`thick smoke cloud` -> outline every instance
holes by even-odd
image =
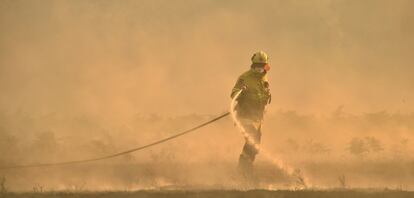
[[[413,31],[411,1],[324,1],[176,1],[172,2],[156,1],[147,2],[135,1],[46,1],[2,1],[1,6],[1,88],[3,93],[0,99],[2,109],[9,111],[19,110],[40,113],[86,113],[101,115],[110,119],[115,115],[122,116],[139,112],[144,113],[184,114],[193,112],[214,113],[227,107],[228,92],[236,77],[249,66],[249,56],[261,48],[270,54],[273,68],[270,74],[275,102],[269,110],[290,109],[312,113],[330,112],[340,105],[353,112],[369,112],[381,110],[411,112],[414,108],[412,102],[413,79],[410,53],[413,49]],[[205,93],[206,90],[213,93],[214,98]]]
[[[249,1],[182,0],[166,1],[106,1],[80,0],[38,1],[2,0],[0,7],[0,164],[10,164],[74,159],[107,154],[164,137],[175,131],[188,128],[228,109],[230,91],[237,77],[249,67],[251,54],[261,49],[270,55],[272,68],[269,74],[273,98],[264,125],[263,145],[292,164],[309,171],[311,178],[324,185],[331,182],[327,177],[341,173],[355,174],[352,169],[361,165],[349,159],[386,160],[377,170],[390,170],[389,160],[404,159],[410,156],[413,126],[414,97],[413,58],[414,45],[413,0],[379,0]],[[192,136],[139,155],[127,156],[122,162],[158,164],[157,169],[148,172],[145,178],[152,178],[165,174],[177,179],[176,183],[218,182],[230,177],[227,171],[236,161],[243,142],[229,119],[209,129],[207,134]],[[193,162],[202,167],[217,164],[217,160],[231,166],[213,168],[216,174],[196,170],[194,176],[176,177],[173,172],[161,172],[173,162],[182,163],[191,168]],[[351,161],[348,167],[335,167],[323,174],[306,166],[306,162],[323,161],[328,159],[338,162]],[[22,178],[35,174],[29,171],[20,174],[6,173],[16,189],[31,188]],[[35,175],[41,179],[37,182],[59,186],[59,178],[55,181]],[[103,176],[108,186],[125,185],[109,179],[113,175]],[[357,177],[354,182],[370,186],[370,182]],[[385,179],[374,171],[367,176]],[[149,186],[165,181],[142,182]],[[197,153],[190,156],[185,153],[190,149]],[[413,169],[408,166],[401,169],[408,172]],[[412,183],[412,174],[405,179]],[[67,173],[58,169],[62,177]],[[391,170],[394,180],[399,180]]]

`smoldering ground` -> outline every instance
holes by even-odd
[[[0,3],[0,159],[2,165],[61,161],[86,158],[109,154],[152,141],[190,127],[228,109],[230,90],[239,74],[248,69],[251,53],[261,49],[270,54],[272,69],[269,75],[273,97],[273,101],[268,110],[263,131],[263,146],[286,162],[308,174],[314,185],[332,187],[340,185],[344,175],[346,187],[375,187],[382,186],[408,188],[412,186],[413,168],[412,160],[413,104],[412,51],[414,50],[412,1],[233,1],[148,1],[5,1]],[[243,140],[229,119],[173,142],[138,153],[108,161],[81,166],[1,172],[9,189],[31,189],[35,186],[58,189],[80,186],[86,189],[147,188],[173,185],[218,186],[231,188],[238,185],[234,171]],[[264,186],[295,186],[279,171],[272,168],[266,160],[259,157],[257,166]]]

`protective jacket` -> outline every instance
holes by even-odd
[[[254,120],[262,120],[266,104],[270,104],[271,98],[268,79],[267,81],[266,73],[260,73],[250,68],[250,70],[242,74],[238,79],[231,93],[232,99],[236,94],[236,93],[245,87],[246,88],[241,94],[238,98],[238,103],[236,107],[237,114],[239,117]]]

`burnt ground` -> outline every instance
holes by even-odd
[[[279,198],[336,198],[375,198],[379,197],[384,198],[410,198],[414,197],[414,192],[405,191],[377,190],[301,190],[296,191],[286,190],[280,190],[276,191],[262,190],[237,191],[227,190],[210,190],[208,191],[145,191],[123,192],[56,192],[24,193],[8,193],[0,195],[1,198],[74,198],[78,198],[82,197],[87,198],[130,198],[134,197],[145,198],[185,198],[189,197],[204,198],[257,198],[268,198],[272,197]]]

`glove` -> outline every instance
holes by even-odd
[[[248,89],[247,85],[243,85],[241,88],[242,91],[246,91]]]

